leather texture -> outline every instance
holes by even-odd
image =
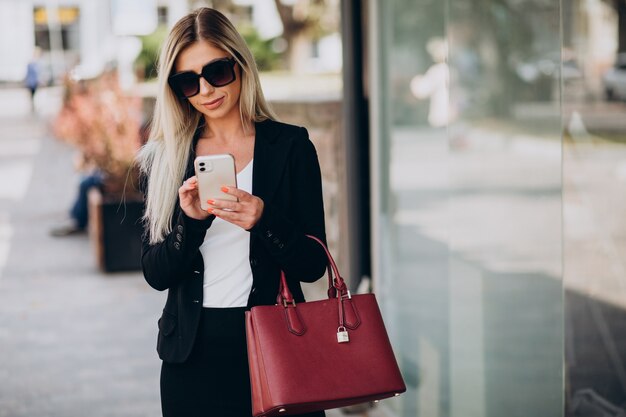
[[[319,239],[306,235],[323,246],[329,259],[329,298],[321,301],[295,303],[286,283],[285,275],[281,273],[281,284],[278,294],[277,305],[253,307],[246,315],[246,328],[252,395],[253,413],[254,417],[290,415],[333,408],[391,397],[404,392],[406,388],[392,349],[376,299],[374,294],[350,295],[331,255]],[[339,329],[347,331],[349,338],[348,342],[339,343],[337,335]]]

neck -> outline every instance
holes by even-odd
[[[238,112],[231,112],[231,114],[225,117],[217,119],[212,119],[205,117],[205,127],[201,137],[224,143],[232,143],[246,136],[246,132],[250,132],[252,126],[247,126],[244,128]]]

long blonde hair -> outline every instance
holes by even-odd
[[[158,71],[158,92],[148,142],[140,151],[137,159],[142,173],[147,178],[149,187],[145,201],[146,205],[143,220],[146,225],[150,243],[154,244],[163,240],[171,231],[172,218],[176,207],[178,192],[184,178],[194,134],[199,124],[202,115],[185,99],[179,99],[169,87],[167,80],[174,70],[175,60],[184,49],[198,41],[206,41],[230,54],[241,68],[241,90],[239,102],[240,118],[245,129],[251,122],[260,121],[270,118],[275,119],[275,115],[266,102],[261,88],[255,60],[244,40],[231,23],[222,13],[210,8],[200,8],[182,18],[174,25],[160,52]]]

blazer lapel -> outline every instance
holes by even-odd
[[[267,202],[271,200],[279,184],[287,163],[287,159],[291,146],[291,140],[280,140],[279,136],[279,132],[274,121],[269,120],[255,123],[255,129],[256,133],[255,140],[253,173],[253,180],[252,193]]]

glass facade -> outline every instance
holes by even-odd
[[[573,0],[563,3],[563,108],[563,132],[562,147],[564,251],[565,337],[565,363],[567,411],[570,415],[623,415],[626,405],[626,256],[626,192],[626,124],[625,120],[626,78],[625,60],[626,40],[626,4],[620,1]]]
[[[408,389],[401,397],[385,401],[381,408],[390,416],[482,417],[487,416],[617,416],[626,413],[626,215],[626,105],[626,31],[626,5],[599,0],[393,0],[381,2],[368,2],[368,35],[372,168],[373,274],[375,287]]]

